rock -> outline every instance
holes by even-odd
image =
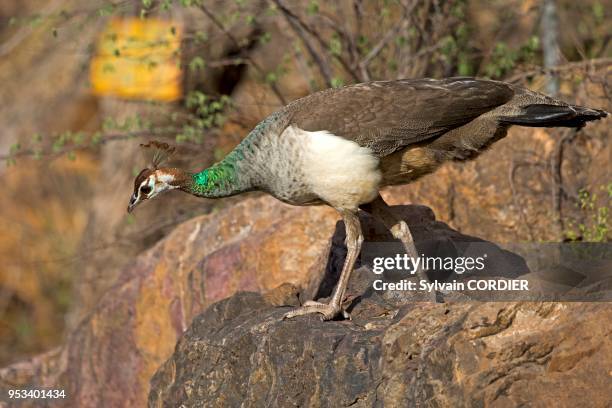
[[[152,405],[232,406],[244,400],[246,405],[377,405],[377,401],[393,407],[434,400],[442,406],[471,398],[477,404],[498,400],[521,401],[535,395],[530,383],[516,387],[518,394],[508,394],[523,378],[542,378],[542,387],[566,383],[576,369],[580,376],[594,375],[588,367],[600,367],[606,362],[602,354],[610,347],[603,333],[609,313],[597,304],[495,303],[469,304],[470,292],[445,294],[446,304],[422,303],[423,292],[373,291],[372,256],[401,250],[385,228],[366,214],[361,215],[366,241],[359,264],[350,283],[347,300],[354,321],[320,322],[314,315],[280,323],[282,314],[308,299],[330,296],[345,257],[344,228],[335,211],[325,207],[291,207],[268,197],[251,197],[233,206],[183,223],[164,239],[123,269],[119,280],[69,336],[64,346],[54,352],[0,370],[0,386],[7,388],[45,386],[65,389],[73,406],[144,406],[148,397]],[[495,277],[513,278],[531,273],[524,259],[487,241],[461,234],[436,219],[428,207],[404,206],[392,209],[410,224],[419,252],[425,255],[446,253],[453,256],[474,245],[488,250]],[[429,271],[433,278],[462,279],[442,271]],[[579,333],[595,333],[584,340],[586,349],[577,346]],[[557,355],[554,374],[545,364]],[[587,386],[595,392],[604,380]],[[586,386],[576,381],[568,390]],[[384,277],[395,279],[393,272]]]
[[[41,385],[63,387],[74,406],[143,406],[146,402],[150,378],[158,367],[170,356],[178,338],[189,326],[193,318],[211,304],[242,290],[265,292],[287,282],[268,299],[273,304],[298,304],[297,294],[309,289],[312,297],[325,271],[330,237],[338,217],[334,210],[323,207],[298,208],[284,204],[270,197],[250,197],[235,205],[183,223],[152,248],[133,260],[120,272],[118,281],[101,299],[92,312],[76,326],[61,349],[0,370],[0,386],[12,388]]]
[[[447,294],[443,304],[420,302],[418,294],[373,290],[374,275],[367,255],[355,271],[347,292],[352,320],[323,322],[315,315],[282,321],[283,315],[295,301],[296,288],[284,286],[264,294],[240,292],[211,306],[196,318],[178,343],[174,352],[152,378],[149,407],[230,406],[441,406],[548,406],[552,397],[561,406],[575,406],[577,396],[590,395],[589,406],[606,406],[612,401],[608,390],[612,384],[609,368],[612,359],[609,323],[612,312],[606,303],[498,302],[465,302],[470,297],[457,293]],[[419,252],[440,251],[467,243],[489,246],[496,276],[509,278],[532,274],[522,258],[485,241],[464,235],[435,220],[432,211],[425,207],[394,207],[395,212],[410,222]],[[319,287],[318,296],[329,296],[345,253],[342,224],[338,224],[333,238],[325,276]],[[366,240],[389,244],[390,236],[367,215],[362,217]]]
[[[456,302],[443,304],[415,303],[401,306],[385,300],[375,292],[353,309],[353,320],[324,322],[314,315],[286,321],[280,319],[287,308],[272,307],[260,294],[241,292],[212,306],[197,318],[179,342],[173,355],[153,377],[149,402],[150,407],[199,406],[362,406],[425,406],[454,407],[490,406],[550,406],[551,399],[559,406],[574,406],[579,399],[589,396],[584,406],[609,406],[611,381],[609,370],[612,358],[609,324],[612,312],[605,303],[548,303],[526,302],[476,303]]]

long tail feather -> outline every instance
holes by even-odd
[[[565,105],[533,104],[524,108],[522,113],[516,116],[506,116],[500,118],[500,122],[509,125],[516,125],[534,127],[571,127],[580,128],[585,126],[586,122],[600,119],[606,117],[608,113],[606,111],[578,106]]]

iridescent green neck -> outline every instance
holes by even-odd
[[[260,184],[261,174],[258,175],[257,166],[263,164],[258,162],[256,153],[259,148],[258,145],[263,137],[270,134],[274,135],[287,124],[281,111],[271,115],[258,124],[237,147],[220,162],[202,171],[191,175],[182,189],[192,194],[204,197],[215,198],[229,196],[257,189]]]
[[[218,163],[197,173],[192,174],[186,189],[189,193],[202,197],[215,198],[225,197],[252,190],[252,187],[249,178],[244,170],[244,166],[240,164],[242,156],[239,152],[232,151],[225,159]]]

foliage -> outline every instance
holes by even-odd
[[[209,74],[211,70],[234,66],[248,66],[261,82],[271,88],[283,105],[287,100],[281,89],[281,79],[295,69],[295,59],[306,60],[305,79],[311,90],[327,87],[340,87],[353,82],[404,77],[463,75],[479,75],[501,80],[521,66],[539,64],[541,60],[538,27],[534,25],[531,30],[522,42],[508,41],[510,23],[538,12],[534,7],[522,15],[511,5],[486,5],[498,8],[497,14],[503,17],[495,22],[492,41],[478,37],[480,28],[473,9],[484,5],[472,0],[421,2],[386,1],[362,3],[346,1],[329,4],[314,0],[291,3],[279,0],[269,0],[259,3],[243,0],[235,0],[225,7],[212,10],[212,3],[202,0],[140,0],[140,18],[167,15],[177,8],[206,15],[206,21],[216,28],[215,38],[224,37],[235,44],[232,58],[220,62],[211,59],[206,50],[213,45],[210,38],[212,32],[205,25],[195,24],[185,27],[181,65],[186,76],[195,78]],[[147,129],[158,135],[172,137],[178,142],[202,143],[205,130],[220,126],[235,107],[229,95],[207,95],[203,89],[186,89],[180,116],[175,111],[156,117],[155,124],[139,126],[146,118],[134,118],[133,125],[114,129],[123,132],[124,137],[102,131],[89,134],[65,132],[43,135],[34,144],[27,140],[12,145],[8,153],[0,157],[12,165],[19,156],[43,157],[49,154],[74,154],[75,150],[94,146],[107,141],[128,139],[130,134],[141,138]],[[45,26],[57,40],[61,41],[60,29],[81,11],[64,11],[46,15],[40,13],[10,19],[11,26],[40,26],[49,21]],[[238,39],[232,31],[246,25],[250,26],[259,47],[271,45],[283,52],[273,69],[264,69],[248,55],[254,44],[247,37]],[[593,30],[600,30],[607,23],[602,2],[595,0],[581,6],[571,6],[581,10],[576,30],[586,25]],[[134,8],[125,3],[105,0],[92,9],[84,9],[94,20],[133,14]],[[599,37],[582,47],[589,56],[602,51]],[[285,35],[293,39],[289,48],[282,50]],[[282,28],[283,34],[269,29],[275,25]],[[116,69],[110,65],[104,69]]]
[[[485,75],[491,78],[501,78],[505,75],[510,72],[520,63],[533,63],[535,59],[537,51],[539,50],[539,38],[533,35],[524,45],[517,49],[513,49],[503,42],[496,43],[492,53],[491,60],[484,68]]]
[[[576,205],[582,214],[582,220],[570,219],[568,223],[568,228],[565,233],[566,237],[571,241],[604,242],[610,241],[612,229],[610,223],[610,212],[612,201],[612,183],[599,186],[599,188],[592,192],[585,188],[580,190],[578,194],[578,202]]]

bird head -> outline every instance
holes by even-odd
[[[174,152],[174,148],[172,148],[165,143],[153,141],[145,144],[140,145],[148,150],[152,150],[154,155],[151,166],[144,169],[137,175],[134,184],[134,189],[127,209],[128,213],[132,212],[136,206],[144,201],[155,197],[161,193],[170,190],[180,188],[183,180],[184,176],[180,170],[172,168],[158,168],[159,164],[170,156]]]

